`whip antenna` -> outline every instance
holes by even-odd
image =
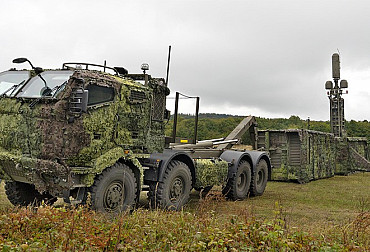
[[[168,87],[168,79],[169,75],[170,61],[171,49],[171,45],[169,45],[168,57],[167,68],[166,78],[166,82],[165,82]]]

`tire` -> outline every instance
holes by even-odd
[[[249,163],[249,162],[242,160],[239,164],[235,176],[229,179],[225,187],[222,192],[228,198],[234,200],[242,200],[248,197],[248,193],[250,188],[251,180],[251,167]]]
[[[104,170],[101,174],[96,177],[94,183],[89,190],[91,194],[91,205],[94,210],[105,213],[117,213],[123,211],[130,210],[134,208],[136,201],[136,194],[138,189],[134,173],[127,165],[118,163]]]
[[[150,190],[148,194],[150,203],[153,208],[159,207],[164,209],[173,210],[180,210],[187,202],[189,200],[190,192],[192,188],[192,178],[191,173],[188,166],[184,163],[180,161],[175,160],[171,161],[166,169],[163,177],[163,181],[158,183],[153,183],[149,186],[149,190]]]
[[[268,178],[268,167],[267,162],[263,159],[261,159],[258,163],[256,167],[256,171],[253,177],[252,176],[251,189],[251,196],[261,196],[263,193],[266,187]]]
[[[35,188],[35,186],[30,184],[19,182],[14,181],[10,181],[5,183],[5,192],[9,201],[16,206],[26,206],[30,205],[35,206],[40,206],[43,202],[48,205],[53,205],[57,200],[57,198],[47,193],[40,194]]]

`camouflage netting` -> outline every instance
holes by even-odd
[[[228,163],[225,161],[218,159],[197,159],[195,160],[196,170],[196,178],[195,187],[197,188],[201,188],[206,186],[215,185],[223,185],[225,182],[227,177],[228,171]]]
[[[335,139],[336,143],[336,168],[335,173],[339,175],[344,175],[350,173],[350,172],[355,170],[355,166],[353,162],[351,162],[349,147],[347,139],[339,137]]]
[[[311,180],[334,176],[335,162],[335,157],[334,138],[332,134],[323,133],[314,131],[302,130],[272,130],[268,131],[259,131],[258,136],[258,147],[269,152],[271,160],[273,166],[271,180],[283,180],[281,181],[294,180],[300,182],[307,182]]]
[[[156,151],[161,152],[164,147],[164,125],[163,118],[165,106],[165,97],[170,90],[161,83],[162,79],[150,79],[149,85],[143,85],[128,78],[121,78],[97,71],[77,70],[69,81],[64,90],[59,93],[56,99],[41,99],[32,109],[28,105],[36,99],[18,99],[1,97],[0,102],[0,177],[6,179],[14,178],[18,181],[33,183],[39,191],[52,190],[62,191],[62,187],[70,188],[71,184],[65,182],[70,178],[71,172],[82,175],[82,182],[88,186],[92,185],[94,177],[108,167],[112,165],[120,159],[128,162],[142,171],[140,163],[133,153],[144,155]],[[88,112],[77,117],[69,112],[69,99],[74,89],[81,85],[74,78],[83,78],[85,89],[92,85],[114,89],[114,100],[89,106]],[[154,104],[159,104],[157,108]]]
[[[336,156],[337,160],[336,167],[336,174],[345,175],[357,171],[370,171],[369,152],[367,139],[358,137],[348,137],[346,138],[336,138],[337,151]]]
[[[335,138],[333,134],[307,130],[263,130],[258,132],[258,148],[268,151],[270,155],[272,166],[272,180],[278,180],[283,181],[294,180],[300,182],[307,182],[312,180],[334,176],[334,174],[346,174],[360,170],[364,171],[369,170],[369,162],[365,159],[369,159],[369,154],[366,139],[362,138]]]

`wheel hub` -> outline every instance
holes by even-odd
[[[104,207],[108,209],[114,210],[115,209],[119,206],[123,199],[123,188],[121,183],[119,182],[114,182],[108,187],[104,195]]]
[[[257,184],[260,185],[262,183],[264,175],[262,171],[259,171],[257,177]]]
[[[237,186],[238,190],[243,190],[246,185],[246,175],[243,173],[241,173],[239,177],[237,179]]]
[[[175,178],[170,188],[170,200],[173,202],[178,200],[183,193],[183,186],[184,188],[183,181],[179,178]]]

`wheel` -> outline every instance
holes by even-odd
[[[180,161],[175,160],[171,161],[166,169],[163,177],[163,181],[158,183],[154,183],[149,186],[149,200],[153,208],[158,207],[170,210],[178,210],[187,203],[189,199],[191,188],[192,190],[192,177],[188,166],[184,163]]]
[[[35,186],[30,184],[19,182],[14,181],[10,181],[5,183],[5,192],[9,201],[16,206],[26,206],[30,205],[37,206],[41,205],[43,201],[47,205],[53,205],[57,200],[57,198],[47,193],[40,194],[35,188]]]
[[[229,179],[225,187],[222,192],[226,195],[227,198],[234,200],[241,200],[245,199],[248,195],[249,190],[251,182],[251,168],[250,164],[246,161],[243,160],[239,163],[236,174],[234,177],[230,178]]]
[[[267,183],[268,177],[268,166],[266,161],[262,159],[258,162],[258,163],[256,167],[256,171],[253,177],[252,176],[251,189],[251,196],[258,196],[262,195],[265,189]]]
[[[95,179],[94,184],[90,187],[91,199],[91,205],[94,210],[101,212],[112,213],[130,210],[135,206],[136,200],[137,185],[134,173],[128,166],[123,164],[118,163],[106,169],[99,175]]]

